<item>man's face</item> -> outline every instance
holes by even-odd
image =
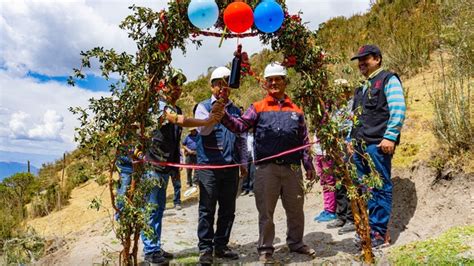
[[[227,84],[227,82],[223,79],[219,79],[221,80],[214,81],[212,86],[211,89],[212,94],[217,98],[217,99],[222,98],[226,101],[228,101],[230,94],[230,89]]]
[[[363,75],[366,77],[369,77],[371,73],[372,73],[380,67],[379,65],[381,58],[379,57],[375,57],[372,55],[368,55],[358,59],[358,66],[361,73]]]
[[[165,92],[167,99],[167,101],[174,103],[180,98],[182,91],[182,90],[181,86],[173,84],[168,84],[163,90],[163,92]]]
[[[195,136],[197,134],[197,130],[191,130],[190,133],[191,135]]]
[[[267,77],[265,81],[265,88],[269,95],[279,99],[283,97],[285,93],[286,85],[286,81],[284,77],[282,76],[270,76],[272,77]]]

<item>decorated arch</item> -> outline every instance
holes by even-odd
[[[72,85],[75,79],[85,77],[84,70],[91,67],[91,60],[99,60],[101,75],[107,79],[113,75],[120,78],[110,86],[111,96],[90,100],[90,104],[87,108],[75,107],[70,110],[77,115],[81,125],[76,130],[76,141],[97,159],[106,160],[110,170],[109,187],[113,208],[118,212],[117,202],[125,204],[115,228],[116,235],[123,247],[119,259],[126,265],[137,264],[138,242],[141,230],[149,233],[143,221],[148,212],[143,198],[152,185],[140,179],[147,166],[141,165],[135,166],[131,185],[124,196],[117,196],[115,189],[117,181],[113,178],[116,158],[129,147],[147,148],[147,128],[153,125],[154,104],[162,92],[156,93],[154,87],[171,73],[172,49],[179,49],[186,54],[186,41],[190,41],[199,47],[203,44],[199,36],[213,36],[221,39],[238,38],[257,36],[263,44],[270,45],[273,50],[282,54],[286,68],[292,68],[301,75],[297,88],[292,92],[298,102],[303,108],[310,125],[317,130],[320,142],[330,160],[334,162],[335,175],[348,190],[358,234],[362,236],[363,254],[365,262],[373,262],[365,200],[368,195],[358,192],[352,181],[356,179],[355,170],[347,167],[341,154],[344,146],[344,137],[339,133],[338,124],[331,119],[331,111],[336,109],[347,86],[335,84],[329,68],[337,60],[324,53],[323,47],[317,45],[317,34],[307,29],[299,14],[288,14],[284,0],[279,1],[267,0],[228,1],[224,0],[170,0],[167,10],[158,10],[135,6],[130,7],[132,14],[125,18],[120,26],[136,44],[137,49],[136,54],[120,53],[112,49],[106,49],[99,47],[81,53],[82,59],[81,69],[74,69],[74,75],[69,79]],[[377,181],[377,177],[371,177],[365,182],[372,183]],[[201,29],[210,25],[214,26],[213,30]],[[281,8],[281,17],[277,8]]]

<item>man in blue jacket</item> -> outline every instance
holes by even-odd
[[[236,197],[239,181],[239,166],[230,168],[220,169],[198,170],[197,174],[199,182],[200,193],[199,198],[198,245],[200,253],[200,263],[207,264],[213,263],[213,255],[221,258],[238,259],[239,255],[229,249],[228,244],[235,215]],[[247,164],[247,155],[246,138],[231,132],[220,123],[213,126],[202,127],[198,128],[199,134],[197,145],[197,159],[199,165],[223,165],[239,163]],[[210,78],[212,95],[210,99],[205,100],[198,104],[195,115],[195,119],[204,119],[208,117],[214,103],[218,101],[225,105],[225,110],[233,116],[239,117],[241,113],[240,109],[229,99],[230,90],[227,81],[231,71],[225,67],[218,67],[212,73]],[[214,221],[217,203],[219,206],[216,229],[214,231]],[[242,176],[246,175],[246,167],[241,167]]]

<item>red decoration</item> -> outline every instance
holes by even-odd
[[[158,47],[161,52],[165,52],[170,48],[169,44],[165,42],[166,43],[161,43],[157,46],[160,46]]]
[[[253,24],[254,20],[253,16],[253,12],[250,6],[243,2],[234,2],[227,6],[224,12],[224,22],[227,27],[232,31],[236,33],[242,33],[248,30]]]
[[[285,57],[283,64],[281,65],[284,65],[286,67],[291,67],[295,66],[297,61],[296,56],[290,56],[286,58]]]

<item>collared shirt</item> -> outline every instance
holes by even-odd
[[[197,135],[188,134],[182,143],[184,145],[189,149],[193,151],[195,151],[197,147],[197,141],[198,135],[196,134]]]

